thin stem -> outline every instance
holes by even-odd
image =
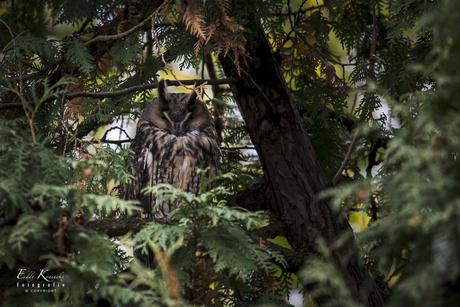
[[[356,143],[358,138],[358,134],[356,134],[353,139],[349,147],[346,155],[339,169],[333,179],[332,184],[334,186],[336,185],[338,181],[340,176],[349,160],[351,156],[351,154]]]

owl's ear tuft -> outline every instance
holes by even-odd
[[[161,102],[165,103],[163,104],[168,104],[170,100],[170,96],[167,90],[167,85],[166,80],[162,79],[163,80],[160,80],[157,90],[157,96]]]
[[[196,88],[196,83],[195,81],[193,88],[193,89],[190,93],[189,98],[187,104],[190,106],[194,104],[194,103],[197,99],[197,94],[194,89]]]

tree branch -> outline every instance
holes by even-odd
[[[291,15],[289,14],[295,15],[307,12],[312,10],[324,8],[323,7],[326,5],[322,4],[324,5],[312,6],[308,8],[304,9],[302,9],[297,11],[285,12],[272,12],[269,14],[276,16],[284,16]]]
[[[94,230],[103,232],[110,237],[116,237],[125,235],[129,232],[136,233],[140,231],[147,223],[154,222],[164,224],[168,223],[162,219],[131,217],[126,218],[102,219],[88,222],[85,226],[89,228]]]
[[[121,96],[129,94],[134,92],[158,88],[158,83],[152,83],[148,84],[139,85],[131,87],[121,90],[110,92],[77,92],[66,94],[66,99],[72,99],[78,97],[97,98],[101,99],[106,98],[112,98]],[[214,80],[204,80],[200,79],[186,80],[167,80],[168,86],[181,86],[181,82],[184,85],[198,85],[202,84],[206,82],[211,85],[218,84],[222,84],[235,83],[238,81],[234,78],[226,78],[228,79]]]
[[[96,98],[100,99],[109,98],[113,98],[122,96],[130,94],[135,92],[142,91],[150,89],[154,89],[158,87],[158,83],[152,83],[148,84],[145,84],[133,86],[125,89],[111,92],[76,92],[63,95],[67,99],[73,99],[79,97]],[[210,85],[230,84],[238,82],[238,79],[234,78],[225,78],[227,79],[210,80],[196,79],[190,80],[168,81],[168,86],[180,86],[180,83],[187,85],[194,85],[196,82],[197,86],[206,82]],[[5,103],[0,105],[0,109],[20,108],[23,105],[20,103]],[[51,97],[43,101],[48,102],[57,98]],[[28,101],[27,104],[35,104],[35,101]]]

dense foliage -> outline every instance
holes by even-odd
[[[102,0],[94,1],[50,0],[10,1],[0,2],[0,305],[23,306],[87,305],[100,306],[205,305],[210,306],[287,305],[286,298],[296,285],[305,295],[305,304],[332,306],[381,306],[364,298],[375,280],[388,306],[454,306],[460,301],[460,223],[458,150],[460,143],[459,77],[460,59],[460,10],[454,0],[327,0],[323,1],[177,0]],[[260,149],[254,129],[244,122],[238,109],[239,97],[227,85],[244,83],[257,88],[246,68],[253,59],[250,55],[260,28],[268,35],[277,64],[295,102],[297,120],[309,137],[323,171],[331,182],[331,188],[317,195],[334,209],[333,220],[344,214],[356,230],[354,237],[362,262],[371,278],[356,292],[347,283],[343,269],[353,256],[337,259],[337,249],[353,255],[356,251],[348,233],[334,238],[326,237],[311,243],[315,250],[298,250],[280,237],[280,226],[290,213],[287,207],[282,214],[273,212],[265,170],[254,149]],[[130,161],[131,128],[153,96],[160,77],[171,79],[169,85],[186,86],[208,82],[202,96],[211,109],[221,145],[220,170],[217,188],[195,196],[162,184],[143,191],[162,195],[165,199],[182,198],[183,205],[166,220],[139,220],[132,217],[137,202],[123,200],[120,195],[132,176],[126,171]],[[129,255],[133,247],[154,252],[158,267],[149,271]],[[227,58],[239,78],[226,78],[221,63]],[[195,81],[184,75],[196,71]],[[121,132],[119,139],[113,139],[113,130]]]

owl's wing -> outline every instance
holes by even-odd
[[[155,163],[154,159],[155,154],[158,150],[158,144],[155,139],[159,129],[147,124],[140,124],[137,129],[136,136],[131,145],[131,149],[133,150],[134,154],[133,153],[132,167],[130,171],[134,178],[131,180],[126,192],[126,199],[139,200],[145,214],[150,209],[150,205],[153,201],[152,196],[149,194],[145,195],[140,193],[144,187],[156,185],[155,178],[153,178]]]

